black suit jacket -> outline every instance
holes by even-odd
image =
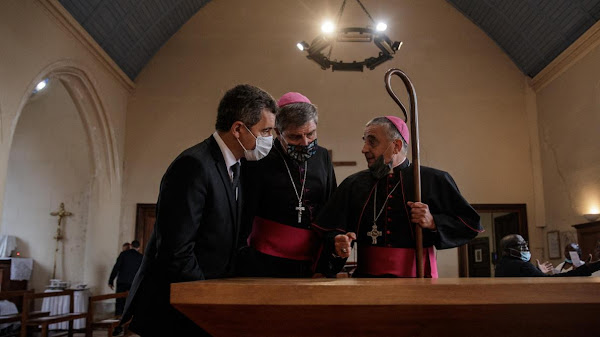
[[[133,282],[135,276],[141,264],[143,257],[141,253],[134,249],[129,249],[120,253],[110,275],[108,283],[109,285],[113,285],[114,279],[117,278],[117,284],[121,284],[130,286]]]
[[[133,320],[130,327],[134,332],[153,334],[165,326],[165,319],[172,318],[174,323],[169,326],[191,323],[191,321],[181,323],[181,316],[169,303],[170,287],[171,283],[217,278],[232,276],[235,257],[238,246],[241,190],[238,198],[240,202],[236,203],[235,194],[222,153],[214,137],[212,136],[202,142],[184,151],[172,162],[162,179],[158,198],[156,220],[153,233],[146,248],[142,265],[135,279],[127,299],[123,320],[125,323],[133,314]]]

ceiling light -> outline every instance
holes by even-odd
[[[308,55],[306,57],[316,63],[324,70],[331,68],[334,71],[363,71],[364,66],[372,70],[377,66],[393,58],[393,56],[403,43],[399,41],[392,41],[384,32],[387,28],[386,24],[382,22],[376,24],[360,0],[356,0],[371,21],[373,25],[366,27],[346,27],[340,28],[340,22],[347,0],[343,0],[338,16],[336,25],[331,21],[327,21],[320,27],[323,33],[319,35],[309,44],[303,41],[296,45],[300,51],[306,51]],[[361,61],[342,61],[330,58],[335,43],[348,43],[350,42],[355,43],[359,42],[366,43],[374,43],[379,50],[378,54],[372,57],[368,57]]]
[[[331,21],[327,21],[323,23],[321,27],[322,32],[326,33],[330,33],[334,32],[335,28],[335,26]]]
[[[47,85],[48,79],[44,79],[37,84],[35,88],[35,91],[38,92],[44,89]]]
[[[297,48],[301,51],[303,51],[309,48],[308,42],[307,44],[305,41],[303,41],[296,44]]]

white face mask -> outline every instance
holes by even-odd
[[[242,144],[238,138],[236,138],[244,150],[244,157],[249,161],[257,161],[267,156],[270,151],[272,147],[273,141],[273,136],[264,137],[260,136],[256,137],[248,128],[244,123],[245,127],[251,135],[255,138],[255,142],[256,146],[253,150],[247,150]]]

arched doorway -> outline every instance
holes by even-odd
[[[10,151],[5,190],[1,234],[17,235],[21,256],[29,256],[35,260],[33,277],[29,287],[37,290],[44,289],[53,271],[57,218],[48,214],[57,210],[61,201],[73,215],[64,219],[64,239],[60,244],[55,277],[70,281],[104,286],[113,261],[106,261],[105,256],[113,256],[111,246],[105,243],[118,241],[121,196],[119,159],[115,146],[116,142],[112,127],[91,79],[82,68],[70,61],[62,61],[47,66],[30,84],[31,93],[39,80],[49,79],[47,91],[24,96],[10,134]]]

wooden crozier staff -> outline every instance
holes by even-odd
[[[407,110],[403,104],[391,88],[391,79],[392,75],[396,75],[401,78],[406,88],[410,101],[411,140],[412,149],[411,147],[414,173],[414,202],[421,202],[421,183],[420,172],[419,149],[418,122],[418,112],[416,92],[413,85],[406,74],[399,69],[393,68],[387,71],[384,78],[387,91],[392,98],[399,106],[403,112],[404,116],[404,120],[408,125]],[[417,278],[424,278],[423,251],[423,238],[422,229],[418,224],[414,224],[415,229],[416,249]]]

